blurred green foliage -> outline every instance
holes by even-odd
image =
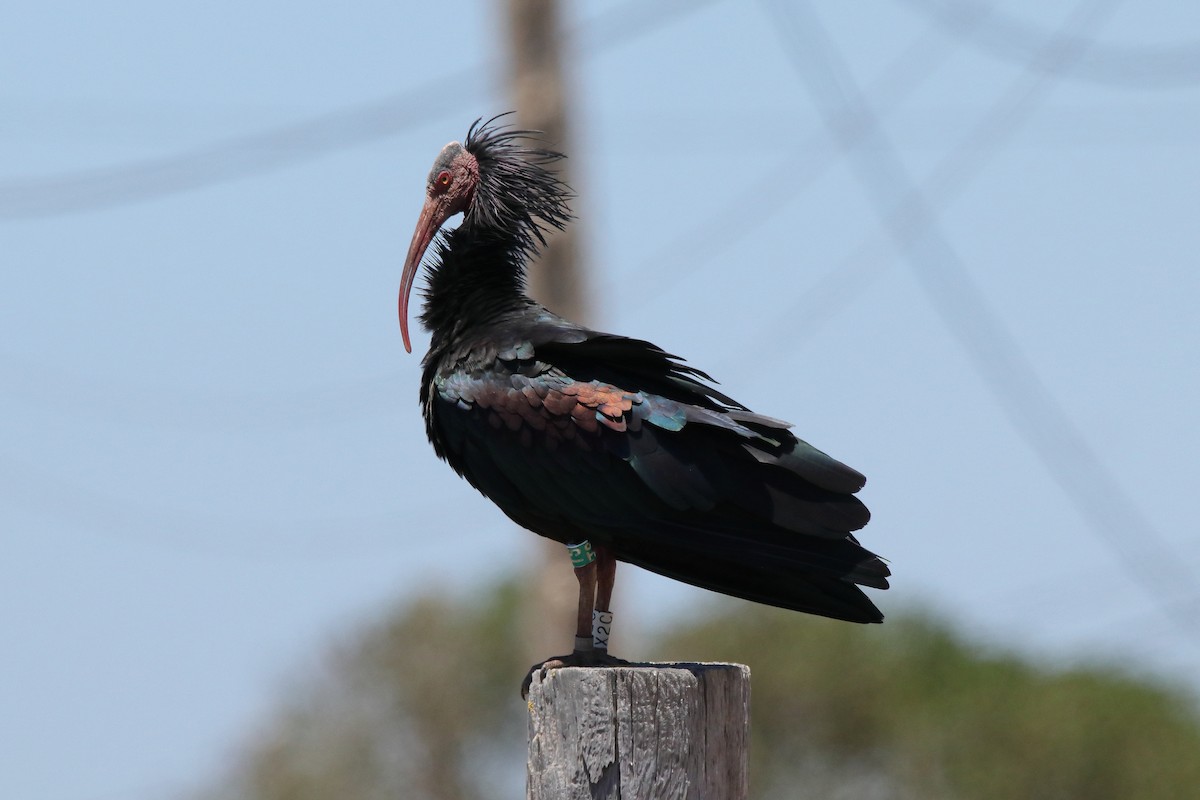
[[[752,665],[752,792],[760,800],[803,798],[1044,799],[1189,798],[1200,797],[1200,713],[1191,695],[1108,667],[1049,669],[1013,655],[982,651],[927,615],[896,615],[882,626],[856,626],[730,601],[698,623],[681,623],[654,641],[655,659],[735,661]],[[423,598],[363,631],[330,654],[324,674],[308,682],[247,746],[236,767],[205,797],[247,800],[324,800],[328,798],[436,800],[523,797],[526,713],[516,689],[526,667],[518,630],[520,593],[512,581],[468,602]]]
[[[455,800],[521,796],[525,770],[526,708],[516,689],[528,666],[520,649],[518,592],[513,581],[492,589],[485,596],[454,603],[430,596],[396,609],[333,650],[321,675],[292,690],[290,700],[245,747],[234,767],[205,798],[237,800]],[[510,788],[496,793],[497,776]]]
[[[683,626],[662,645],[662,657],[741,661],[752,666],[752,780],[756,797],[765,798],[1040,798],[1119,799],[1123,798],[1200,798],[1200,713],[1191,695],[1112,668],[1092,666],[1055,671],[1010,654],[990,653],[968,644],[947,626],[925,615],[896,615],[881,626],[856,626],[742,604],[702,625]]]

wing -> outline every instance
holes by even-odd
[[[859,622],[879,621],[883,617],[856,584],[886,589],[889,570],[880,559],[860,546],[852,534],[870,519],[866,507],[853,495],[865,483],[862,475],[792,435],[786,423],[753,413],[712,387],[707,376],[647,342],[593,333],[583,341],[534,341],[501,351],[487,366],[435,375],[427,389],[427,418],[436,449],[449,463],[520,525],[562,542],[588,538],[612,548],[618,558],[685,582],[759,602]]]

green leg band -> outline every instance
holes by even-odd
[[[567,545],[573,567],[578,568],[585,567],[595,561],[596,557],[595,553],[589,541],[585,540],[577,544]]]

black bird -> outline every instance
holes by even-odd
[[[404,267],[398,306],[404,345],[411,352],[407,323],[410,292],[425,252],[447,219],[462,212],[462,223],[437,239],[421,321],[432,334],[419,391],[427,432],[436,454],[522,527],[569,546],[580,588],[575,651],[543,665],[616,663],[607,653],[611,593],[618,559],[699,587],[766,604],[858,623],[880,622],[883,616],[858,585],[887,589],[890,569],[851,534],[868,523],[869,511],[854,495],[866,482],[861,474],[794,436],[787,423],[754,413],[713,387],[711,377],[646,341],[594,331],[561,318],[526,296],[525,267],[543,244],[547,226],[561,229],[569,220],[570,190],[547,167],[563,155],[528,144],[535,132],[506,129],[494,120],[473,123],[464,142],[445,145],[429,173],[425,200]]]

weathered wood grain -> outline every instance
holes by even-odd
[[[681,663],[599,668],[565,668],[549,671],[544,679],[535,675],[529,694],[529,751],[527,771],[527,800],[745,800],[748,794],[747,757],[750,681],[748,666],[719,663]]]

